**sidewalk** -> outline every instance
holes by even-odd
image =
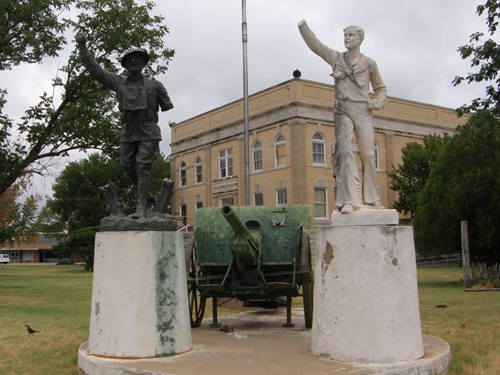
[[[149,359],[125,360],[96,357],[86,353],[87,343],[82,344],[79,351],[79,367],[87,375],[103,374],[104,368],[107,375],[140,374],[173,374],[186,375],[190,374],[219,375],[264,375],[268,374],[285,375],[305,374],[326,375],[349,374],[353,375],[384,374],[403,374],[407,375],[426,374],[447,374],[450,356],[450,348],[447,343],[436,337],[424,336],[425,354],[423,359],[394,364],[373,364],[365,365],[319,359],[310,352],[311,330],[305,329],[302,309],[293,309],[293,321],[295,326],[291,328],[281,327],[285,320],[285,309],[279,310],[264,310],[221,317],[220,322],[234,330],[226,333],[209,326],[211,320],[206,319],[200,327],[192,330],[193,350],[183,354]]]

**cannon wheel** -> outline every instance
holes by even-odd
[[[305,323],[306,328],[312,328],[313,310],[313,283],[310,275],[303,278],[302,285],[303,303]],[[312,274],[311,255],[311,251],[310,246],[309,235],[304,231],[302,232],[301,253],[301,258],[300,267],[301,271],[306,271]]]
[[[194,283],[189,286],[190,287],[188,291],[189,299],[190,323],[192,328],[199,327],[202,322],[205,310],[206,302],[206,297],[203,297],[198,289]]]
[[[190,323],[192,328],[199,327],[202,322],[205,310],[206,302],[206,297],[202,296],[200,291],[197,287],[194,279],[196,274],[196,269],[198,265],[196,260],[195,243],[193,240],[190,256],[190,264],[189,269],[190,275],[193,280],[192,283],[190,283],[188,291],[189,308],[190,316]]]

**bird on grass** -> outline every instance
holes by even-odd
[[[28,334],[31,335],[35,333],[38,333],[41,332],[34,329],[29,325],[25,325],[27,329]]]

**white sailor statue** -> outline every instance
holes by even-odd
[[[335,134],[336,142],[333,160],[336,184],[335,209],[347,214],[364,206],[376,208],[381,208],[380,194],[376,185],[376,175],[374,141],[373,117],[371,111],[383,107],[386,96],[386,89],[374,60],[360,53],[360,46],[364,38],[364,30],[357,26],[349,26],[344,29],[344,43],[347,51],[342,53],[330,48],[319,41],[303,19],[298,25],[299,30],[308,47],[331,66],[335,90],[334,116]],[[355,146],[352,142],[353,136],[356,135],[357,147],[363,168],[363,181],[361,186]],[[370,83],[374,91],[374,97],[370,99],[369,94]]]

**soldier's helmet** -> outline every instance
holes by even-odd
[[[124,52],[122,55],[120,60],[123,67],[126,68],[126,58],[130,55],[135,53],[140,54],[144,61],[145,65],[148,63],[150,58],[149,55],[145,49],[137,47],[132,47]]]

